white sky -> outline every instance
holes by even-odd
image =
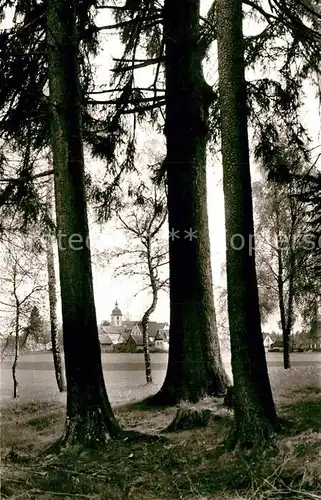
[[[139,319],[150,302],[149,294],[143,293],[133,297],[141,287],[137,281],[127,277],[115,279],[112,275],[112,268],[103,269],[94,267],[93,271],[96,308],[98,321],[109,318],[116,299],[124,315],[129,316],[133,319]],[[221,275],[221,267],[225,260],[224,201],[222,187],[222,173],[221,162],[219,156],[215,158],[208,158],[208,204],[212,259],[213,276],[215,286],[224,286]],[[102,37],[106,40],[96,62],[97,68],[96,81],[97,85],[108,82],[112,63],[112,57],[119,57],[121,53],[121,46],[116,35],[109,34]],[[91,224],[91,238],[93,253],[99,249],[121,245],[123,240],[122,236],[111,223],[100,228],[95,224]],[[308,126],[314,145],[319,144],[320,122],[318,103],[313,91],[307,84],[307,94],[305,112],[302,117],[304,123]],[[161,321],[169,321],[169,302],[167,293],[160,293],[157,309],[151,319]],[[211,60],[211,64],[205,62],[204,71],[210,82],[217,79],[217,65],[215,56]],[[111,20],[106,10],[102,10],[97,21],[98,26],[111,24]],[[139,78],[144,86],[149,85],[150,72],[145,69],[140,71]],[[246,34],[254,34],[259,30],[258,23],[250,22],[245,27]],[[212,0],[202,0],[202,15],[206,13]],[[99,162],[91,162],[87,167],[100,170]],[[10,26],[9,16],[1,27],[5,28]],[[257,178],[258,174],[252,164],[252,178]],[[151,137],[140,136],[140,141],[148,141]],[[270,327],[275,329],[277,318],[271,322]],[[160,150],[163,138],[159,137]],[[250,79],[254,75],[248,75]]]

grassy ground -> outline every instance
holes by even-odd
[[[207,428],[177,433],[166,434],[166,442],[145,443],[111,442],[103,452],[74,449],[65,451],[59,455],[41,455],[42,450],[61,435],[64,423],[64,405],[55,402],[18,404],[4,408],[2,418],[2,499],[9,499],[93,499],[117,500],[122,499],[173,499],[188,498],[201,500],[210,499],[232,500],[245,498],[254,500],[269,499],[279,500],[286,499],[321,499],[321,482],[319,478],[321,467],[321,388],[304,386],[297,390],[290,390],[278,400],[278,414],[291,422],[285,434],[277,438],[276,449],[254,456],[249,456],[223,452],[219,445],[229,433],[232,416],[216,399],[202,401],[202,405],[212,409],[215,417]],[[176,409],[147,410],[138,405],[124,405],[115,409],[118,419],[128,428],[133,428],[149,432],[156,432],[166,427],[174,417]]]

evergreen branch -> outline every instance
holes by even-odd
[[[122,92],[127,89],[124,87],[120,89],[115,88],[98,91],[87,92],[90,95],[102,94],[107,93]],[[151,87],[135,87],[135,91],[136,90],[143,92],[154,92],[155,90],[152,85],[152,89]],[[156,88],[156,92],[165,92],[165,90],[160,88]]]
[[[123,110],[122,113],[123,114],[141,113],[154,109],[160,108],[163,106],[165,106],[166,102],[165,100],[152,104],[147,106],[130,109]]]
[[[111,25],[98,26],[94,28],[94,31],[97,32],[104,30],[118,29],[127,27],[131,25],[135,25],[135,24],[138,20],[141,21],[140,17],[138,16],[134,19],[129,20],[125,21],[122,21],[118,23],[115,23]],[[152,21],[152,23],[148,26],[156,24],[155,23],[155,21],[161,21],[162,17],[158,16],[151,16],[143,19],[144,24],[146,22]]]
[[[121,68],[115,68],[111,70],[112,72],[117,73],[124,73],[130,70],[131,71],[141,68],[156,64],[159,64],[160,62],[164,62],[164,56],[160,58],[148,59],[142,63],[129,65],[125,67]],[[117,61],[116,59],[113,60]]]
[[[53,170],[50,170],[35,174],[29,178],[32,180],[40,178],[51,175],[55,172]],[[21,177],[19,178],[4,178],[0,179],[0,183],[10,182],[14,183],[25,182],[25,178]]]
[[[164,98],[160,96],[146,97],[138,98],[134,96],[132,96],[128,98],[128,100],[127,104],[137,103],[142,102],[147,102],[161,100]],[[103,105],[115,105],[119,104],[119,99],[114,99],[116,100],[97,101],[99,100],[86,100],[86,103],[90,105],[96,105],[94,104]]]
[[[253,1],[249,0],[243,0],[243,3],[251,7],[262,15],[262,17],[264,17],[269,24],[273,18],[273,20],[278,20],[278,17],[272,14],[267,12],[260,6]]]

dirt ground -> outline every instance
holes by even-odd
[[[208,398],[198,404],[198,408],[211,408],[213,417],[206,428],[163,434],[165,440],[152,443],[140,442],[110,442],[104,450],[97,451],[74,448],[56,454],[42,455],[45,448],[60,437],[64,426],[65,407],[63,401],[10,402],[2,410],[1,440],[2,472],[1,499],[35,499],[50,500],[58,498],[69,499],[134,499],[177,499],[186,498],[202,500],[267,499],[281,500],[285,498],[300,500],[307,499],[321,499],[321,386],[318,366],[292,368],[289,372],[277,367],[270,370],[271,382],[279,416],[286,419],[287,424],[282,435],[277,437],[272,448],[258,454],[228,453],[221,446],[230,431],[232,419],[231,412],[223,408],[220,400]],[[141,399],[157,387],[148,388],[144,385],[131,389],[122,388],[122,395],[112,398],[117,418],[127,428],[155,434],[168,426],[175,416],[176,408],[152,410],[131,403]]]

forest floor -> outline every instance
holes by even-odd
[[[121,499],[146,500],[161,499],[166,500],[186,498],[202,500],[208,499],[227,500],[241,499],[264,500],[303,499],[321,500],[321,383],[316,368],[301,368],[288,371],[277,370],[270,373],[273,390],[279,416],[289,421],[286,432],[277,437],[275,449],[251,454],[226,452],[219,446],[227,436],[231,427],[232,413],[223,407],[220,400],[208,398],[198,404],[198,408],[210,408],[214,416],[206,428],[164,434],[165,442],[110,442],[104,451],[97,451],[72,448],[57,455],[41,455],[44,449],[60,437],[64,424],[65,406],[61,403],[52,401],[23,403],[14,402],[2,409],[1,439],[2,474],[1,499],[39,499],[43,500],[66,499],[117,500]],[[176,408],[146,410],[143,405],[124,403],[115,408],[116,416],[126,428],[135,429],[149,433],[156,433],[168,426],[175,416]],[[141,392],[137,389],[137,400],[144,392],[143,387]]]

